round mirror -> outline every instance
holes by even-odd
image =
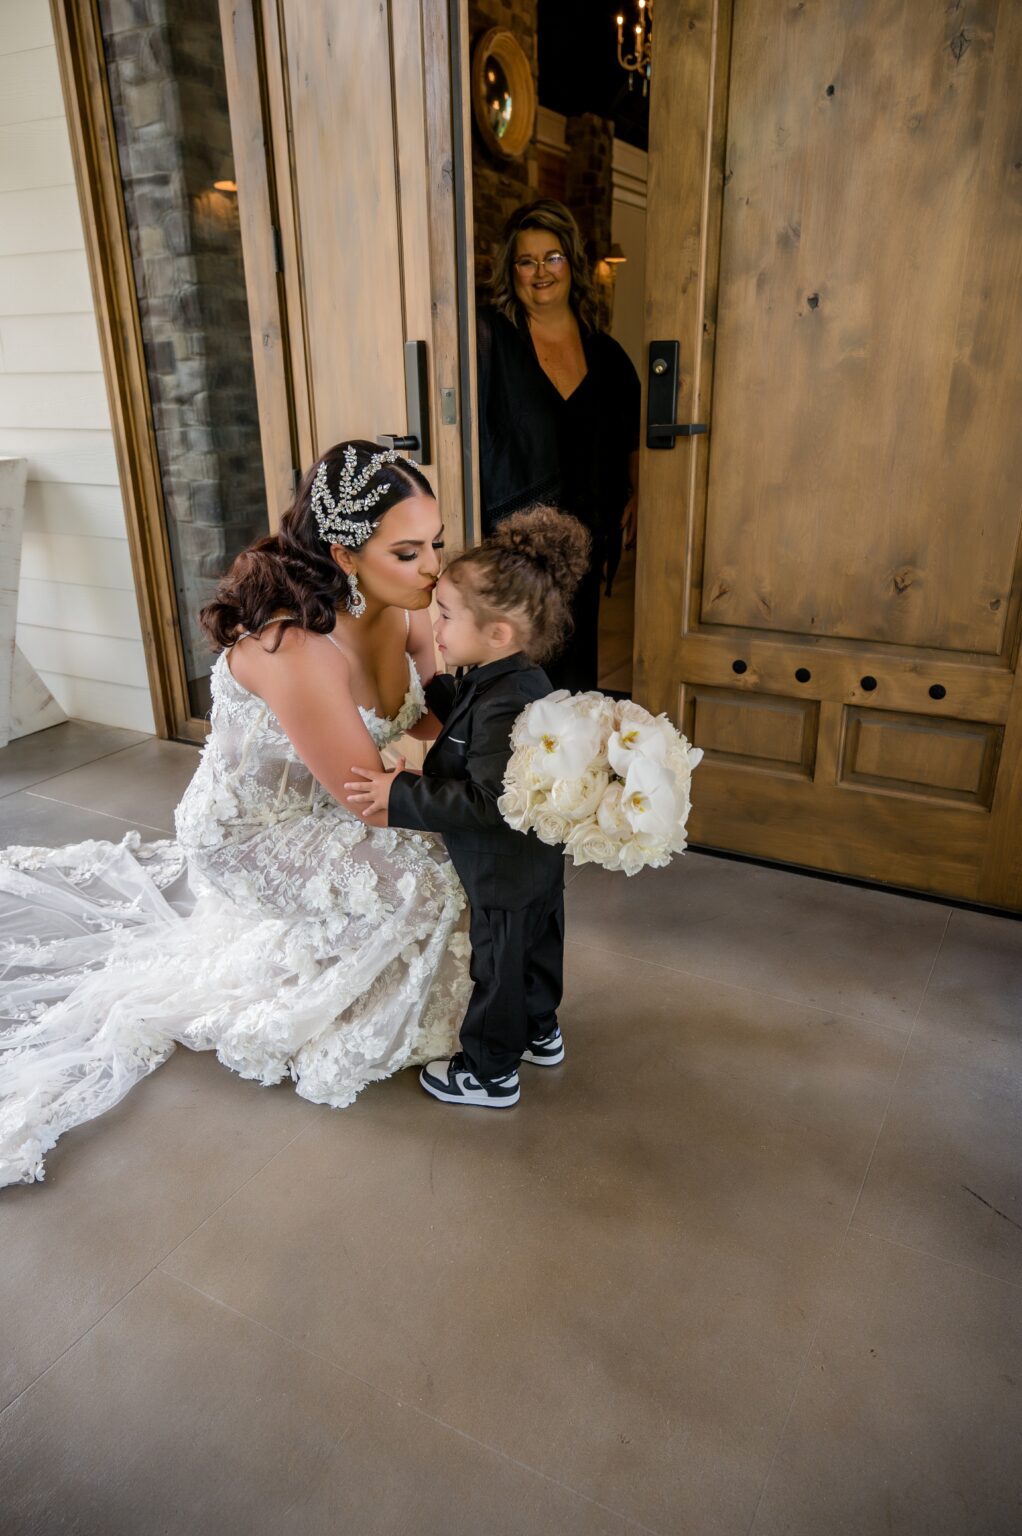
[[[532,137],[535,112],[535,89],[530,62],[514,35],[506,28],[492,28],[479,39],[473,53],[472,82],[473,111],[480,134],[489,152],[502,159],[517,159],[524,153]]]
[[[484,62],[484,73],[487,116],[491,129],[497,138],[503,140],[512,120],[513,100],[510,85],[503,67],[496,55],[490,54]]]

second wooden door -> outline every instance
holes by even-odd
[[[704,0],[688,6],[657,5],[648,210],[647,340],[680,342],[679,420],[707,424],[710,433],[644,452],[636,659],[637,696],[680,720],[707,757],[697,776],[692,839],[718,847],[1005,906],[1022,906],[1022,681],[1018,667],[1022,541],[1022,390],[1016,365],[1022,343],[1022,203],[1020,199],[1022,10],[979,0],[963,30],[956,10],[913,0],[845,0],[825,8]]]

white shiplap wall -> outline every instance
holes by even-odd
[[[29,465],[17,632],[18,644],[69,716],[151,732],[154,725],[120,491],[48,0],[0,0],[0,453],[25,457]]]

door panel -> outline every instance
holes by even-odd
[[[281,336],[295,468],[308,466],[327,445],[344,438],[407,433],[404,343],[424,339],[428,353],[432,460],[424,467],[436,486],[452,543],[462,542],[462,445],[458,395],[457,290],[453,272],[438,282],[439,252],[453,267],[455,186],[449,173],[452,135],[447,6],[440,0],[413,0],[353,8],[337,0],[220,0],[224,24],[235,35],[238,61],[231,104],[235,141],[262,136],[263,166],[253,154],[249,174],[257,184],[246,205],[246,185],[239,179],[239,198],[252,276],[262,295],[259,318],[268,346]],[[280,370],[266,369],[265,410],[280,422]],[[242,50],[259,58],[263,89],[261,105],[240,63]],[[276,245],[278,270],[268,282],[266,253]],[[441,389],[453,406],[437,410]]]
[[[1022,204],[1005,205],[1017,108],[1022,18],[992,0],[969,11],[981,34],[956,63],[943,35],[948,19],[927,6],[873,4],[779,10],[771,0],[742,5],[731,57],[705,580],[700,616],[708,623],[1002,655],[1020,530],[1018,517],[994,517],[979,537],[969,509],[1003,504],[1007,488],[1022,484],[1018,393],[1005,388],[1003,338],[1018,331],[1022,241]],[[807,586],[805,568],[824,559],[828,582]]]
[[[639,697],[679,718],[707,755],[698,777],[692,836],[703,843],[1003,905],[1022,905],[1022,692],[1017,671],[1022,530],[1022,386],[1015,363],[1022,340],[1022,202],[1017,189],[1022,123],[1016,83],[1022,63],[1022,10],[986,0],[970,9],[970,25],[919,0],[848,0],[826,7],[702,3],[659,7],[652,104],[647,272],[648,340],[679,338],[683,365],[677,419],[708,422],[710,435],[643,453],[636,668]]]

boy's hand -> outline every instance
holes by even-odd
[[[352,809],[364,820],[375,826],[388,826],[387,816],[390,792],[395,773],[406,771],[406,759],[400,758],[392,771],[369,771],[353,765],[351,772],[357,776],[356,782],[346,783],[344,787],[349,792],[348,801]]]

